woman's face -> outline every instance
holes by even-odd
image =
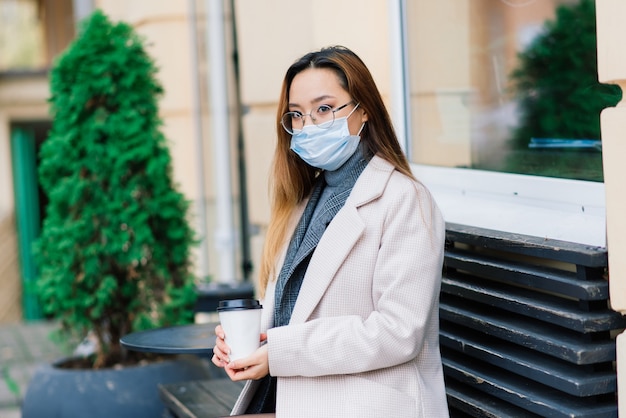
[[[293,79],[289,91],[289,111],[296,111],[306,115],[314,112],[322,106],[327,106],[334,110],[335,109],[349,103],[349,105],[335,113],[335,119],[348,116],[354,109],[356,103],[351,103],[352,98],[347,91],[343,89],[336,74],[333,70],[324,68],[311,68],[300,72]],[[356,135],[359,131],[363,123],[367,120],[367,115],[359,106],[348,119],[348,126],[351,135]],[[306,116],[304,120],[305,125],[313,123],[310,117]]]

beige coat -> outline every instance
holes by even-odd
[[[267,331],[270,374],[277,377],[277,418],[333,417],[341,418],[420,417],[448,417],[438,338],[438,300],[440,288],[445,227],[440,211],[425,187],[394,170],[389,163],[375,156],[358,179],[344,206],[328,226],[310,261],[289,326],[272,328],[275,281],[270,281],[263,304],[263,329]],[[256,381],[246,383],[232,414],[243,413],[251,398]],[[302,212],[294,214],[294,228]]]

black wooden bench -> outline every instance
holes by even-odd
[[[446,245],[440,304],[440,340],[448,400],[451,417],[561,417],[598,418],[617,417],[617,391],[615,335],[626,326],[626,318],[609,309],[609,293],[607,277],[607,252],[605,248],[471,227],[448,223],[446,230]],[[227,415],[242,387],[222,379],[161,386],[161,397],[174,416],[187,418]]]
[[[167,411],[167,417],[188,418],[213,418],[227,416],[229,415],[236,400],[243,387],[243,382],[234,382],[227,378],[202,380],[161,385],[159,385],[159,395],[165,406]]]
[[[615,358],[615,334],[626,326],[626,319],[609,308],[609,294],[607,276],[607,252],[605,248],[452,224],[448,224],[440,307],[441,330],[440,337],[449,406],[451,416],[498,417],[546,416],[555,417],[617,417]]]

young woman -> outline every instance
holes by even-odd
[[[264,291],[261,346],[253,355],[230,363],[221,325],[216,328],[217,339],[212,362],[226,371],[232,380],[248,380],[232,414],[275,412],[278,417],[448,417],[438,335],[438,305],[444,244],[444,221],[428,190],[412,175],[379,92],[367,67],[350,49],[331,47],[304,55],[288,69],[284,79],[277,117],[278,140],[272,171],[272,213],[260,269],[261,287]]]

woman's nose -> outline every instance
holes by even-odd
[[[303,126],[306,126],[307,124],[307,116],[309,120],[309,124],[315,124],[315,122],[311,114],[309,113],[310,114],[306,114],[302,115],[302,120]]]

